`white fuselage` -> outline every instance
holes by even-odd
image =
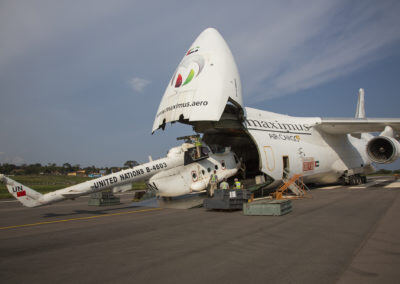
[[[209,183],[212,174],[215,170],[219,181],[221,181],[225,178],[233,177],[237,173],[240,163],[233,153],[229,151],[218,154],[209,154],[208,158],[186,165],[179,166],[166,171],[163,171],[153,176],[148,182],[148,186],[153,189],[157,190],[157,195],[165,197],[173,197],[205,190]]]
[[[322,120],[317,117],[311,117],[307,118],[299,117],[293,117],[246,107],[246,118],[244,125],[256,144],[258,149],[260,161],[260,167],[261,171],[272,177],[276,181],[269,186],[275,186],[277,182],[282,179],[284,167],[291,173],[302,174],[305,182],[312,183],[330,183],[338,181],[338,178],[343,175],[345,170],[356,168],[369,168],[371,162],[366,153],[366,144],[373,135],[367,134],[363,134],[360,139],[347,135],[333,135],[327,134],[318,130],[318,125]]]
[[[169,150],[167,157],[156,160],[128,169],[124,170],[62,189],[42,195],[38,201],[43,205],[61,201],[67,199],[75,198],[84,195],[141,181],[148,181],[148,185],[153,189],[157,190],[159,196],[173,197],[193,192],[198,192],[206,189],[212,172],[216,170],[220,181],[224,178],[228,178],[236,174],[239,167],[239,162],[232,152],[227,149],[224,153],[218,154],[212,154],[211,152],[207,158],[185,165],[184,162],[184,155],[188,148],[194,145],[185,143],[180,146],[175,147]]]

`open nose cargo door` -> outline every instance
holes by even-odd
[[[237,67],[232,54],[227,44],[218,31],[212,28],[208,28],[200,34],[185,54],[172,77],[166,89],[158,109],[153,126],[152,132],[160,128],[164,129],[167,122],[177,121],[193,125],[199,122],[216,122],[220,120],[228,101],[240,111],[243,115],[243,107],[241,83]]]
[[[195,132],[203,133],[202,140],[210,146],[218,146],[219,148],[230,147],[232,152],[242,159],[242,164],[246,166],[244,170],[248,179],[262,174],[261,170],[260,155],[255,141],[244,125],[245,111],[243,104],[241,82],[238,70],[232,54],[227,44],[218,31],[212,28],[208,28],[200,34],[185,54],[168,84],[158,109],[153,126],[152,132],[160,128],[164,129],[167,123],[179,122],[192,125]]]

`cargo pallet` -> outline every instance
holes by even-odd
[[[250,190],[246,189],[240,190],[226,190],[218,189],[214,191],[214,196],[206,199],[202,202],[205,209],[212,210],[240,210],[243,208],[243,204],[248,202],[252,197]]]
[[[117,205],[121,204],[120,199],[120,198],[115,196],[112,191],[105,191],[101,192],[91,193],[88,203],[89,206],[108,206]]]
[[[287,214],[291,212],[292,210],[292,204],[291,200],[273,200],[271,201],[260,201],[248,203],[243,205],[243,214],[246,215],[262,215],[279,216]]]

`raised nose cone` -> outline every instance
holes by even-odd
[[[181,61],[173,75],[166,89],[158,109],[153,126],[153,132],[159,128],[164,128],[166,122],[182,121],[189,123],[203,121],[219,121],[229,99],[238,107],[243,108],[241,83],[238,70],[232,54],[226,42],[217,30],[213,28],[208,28],[201,33],[185,53]]]

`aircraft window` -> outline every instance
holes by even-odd
[[[221,164],[224,169],[225,166],[225,162],[221,162],[223,163]]]
[[[205,173],[205,171],[203,169],[202,172],[203,176]]]
[[[197,175],[194,171],[192,174],[192,178],[195,179],[197,178]]]
[[[210,151],[208,147],[201,147],[202,156],[207,156],[208,155]]]
[[[215,165],[215,169],[218,170],[218,165]]]
[[[225,151],[225,147],[218,145],[210,145],[210,147],[213,153],[224,153]]]
[[[211,169],[209,168],[206,170],[209,172],[211,172]]]

